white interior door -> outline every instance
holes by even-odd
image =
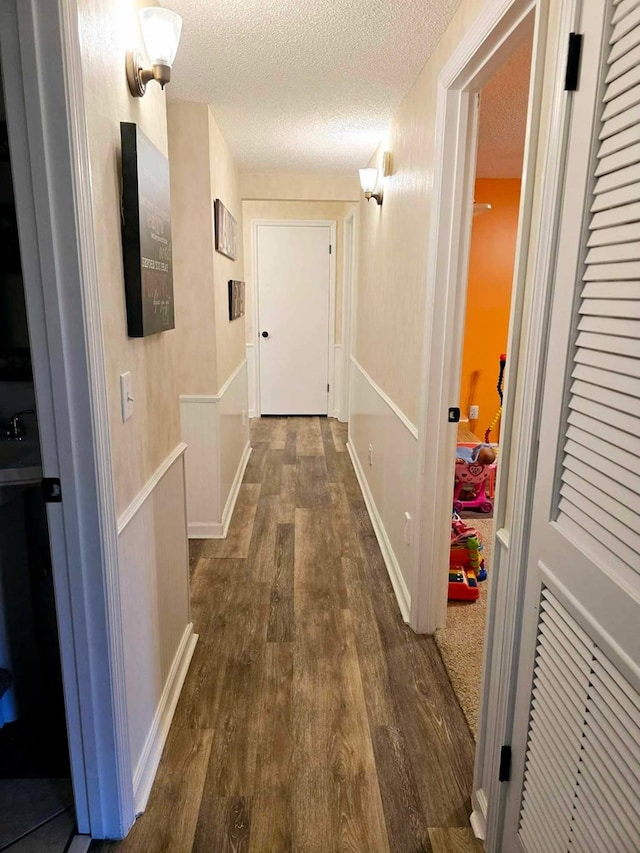
[[[257,229],[256,248],[257,256],[259,368],[261,415],[307,415],[328,413],[330,293],[331,277],[331,225],[292,224],[258,224]]]
[[[514,763],[506,813],[503,852],[639,851],[640,843],[640,548],[640,262],[640,7],[638,0],[592,0],[583,6],[583,42],[579,89],[574,96],[550,325],[525,600],[525,627],[519,667],[513,747]]]

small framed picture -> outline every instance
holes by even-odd
[[[221,201],[220,199],[215,199],[214,206],[215,234],[215,250],[233,260],[237,259],[237,223],[235,219]]]
[[[228,284],[229,302],[229,320],[232,321],[237,319],[244,315],[245,311],[245,281],[229,280]]]

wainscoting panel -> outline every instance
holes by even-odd
[[[249,440],[248,364],[244,359],[217,395],[181,395],[180,403],[182,439],[188,446],[186,454],[187,511],[189,538],[221,538],[225,536],[250,451]]]
[[[180,401],[181,435],[188,448],[185,455],[187,517],[189,538],[202,538],[220,536],[222,508],[220,491],[218,401],[217,396],[181,396]]]
[[[413,528],[415,512],[417,456],[417,429],[386,396],[356,360],[352,359],[350,401],[349,441],[348,446],[368,507],[394,589],[405,621],[409,620],[410,598],[409,590],[412,565],[411,537],[415,534]],[[412,518],[408,523],[405,517],[407,511]]]
[[[341,344],[334,345],[334,365],[333,388],[333,393],[329,396],[332,403],[332,410],[329,414],[333,417],[343,421],[344,419],[341,409],[343,394],[343,348]]]
[[[144,809],[177,701],[195,644],[190,617],[184,474],[184,458],[185,444],[181,444],[165,461],[118,521],[120,581],[124,638],[126,690],[132,774],[137,812]]]
[[[218,406],[218,417],[220,488],[222,519],[228,525],[243,474],[238,475],[242,466],[242,474],[246,465],[246,456],[249,443],[248,408],[248,369],[246,359],[220,394]],[[240,465],[244,458],[244,465]]]
[[[252,343],[246,343],[246,352],[248,383],[248,410],[250,418],[258,417],[260,413],[259,409],[257,381],[257,347]]]

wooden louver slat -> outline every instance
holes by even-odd
[[[526,853],[537,851],[567,853],[604,852],[636,853],[640,848],[640,825],[636,817],[640,812],[640,725],[636,722],[640,708],[640,696],[550,591],[543,587],[539,613],[540,624],[547,632],[539,634],[536,650],[534,688],[526,749],[525,772],[518,833]],[[572,679],[558,678],[557,661],[562,659],[563,651],[588,664],[586,668],[572,668]]]

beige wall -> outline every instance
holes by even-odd
[[[351,202],[329,201],[246,201],[242,203],[245,253],[245,276],[247,296],[246,317],[247,343],[255,343],[257,331],[254,327],[254,307],[255,303],[254,290],[252,252],[252,221],[257,219],[274,220],[336,220],[336,310],[335,343],[339,345],[342,341],[343,231],[345,216],[354,209],[355,204]]]
[[[216,394],[245,357],[244,318],[230,322],[228,316],[228,279],[243,279],[242,216],[237,169],[208,105],[181,101],[171,101],[168,105],[168,124],[171,179],[172,229],[174,245],[174,272],[176,284],[177,329],[179,341],[178,390],[180,394]],[[214,199],[219,197],[238,222],[238,258],[233,261],[214,250]]]
[[[79,0],[79,21],[82,49],[86,112],[90,152],[98,269],[100,283],[115,488],[116,509],[119,515],[133,499],[151,475],[180,440],[179,421],[175,375],[177,355],[175,330],[140,339],[130,339],[127,335],[122,257],[120,208],[121,200],[120,121],[134,121],[160,150],[167,154],[165,95],[158,86],[152,84],[144,98],[136,99],[130,96],[126,80],[124,58],[128,47],[141,43],[135,5],[129,0]],[[121,421],[119,374],[131,371],[135,399],[133,416],[125,423]]]
[[[179,286],[175,288],[177,334],[180,341],[180,358],[178,362],[177,388],[180,394],[199,394],[214,393],[217,388],[217,360],[215,334],[194,333],[204,328],[213,329],[215,324],[214,281],[213,259],[214,245],[210,191],[209,112],[208,105],[177,101],[168,102],[167,113],[171,175],[171,195],[174,277]]]
[[[433,185],[435,116],[438,74],[481,10],[483,0],[463,0],[446,32],[412,88],[396,112],[389,130],[369,165],[380,165],[382,151],[389,150],[393,156],[393,173],[384,182],[384,200],[382,206],[361,200],[356,357],[371,376],[413,423],[417,423],[420,392],[419,386],[431,197]]]
[[[360,183],[357,175],[336,176],[320,174],[273,173],[242,173],[240,180],[241,195],[243,199],[329,201],[358,201],[360,196]]]
[[[213,261],[216,318],[215,333],[217,356],[217,392],[221,388],[245,357],[245,318],[240,318],[230,323],[228,315],[228,279],[243,280],[243,241],[242,208],[239,181],[239,175],[226,143],[210,110],[208,114],[209,122],[210,188],[211,203],[210,207],[213,211],[213,200],[218,197],[237,220],[237,259],[233,261],[218,252],[214,252]]]

